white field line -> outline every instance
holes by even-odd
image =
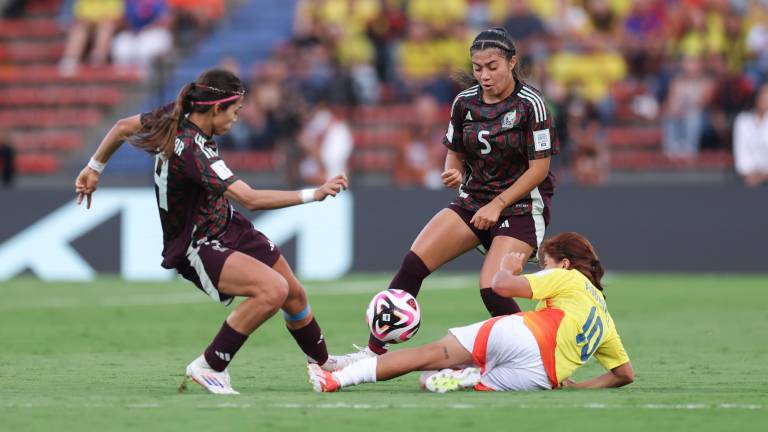
[[[133,295],[94,297],[90,299],[76,299],[65,297],[53,297],[41,298],[33,302],[11,303],[0,304],[0,310],[33,309],[60,309],[86,307],[119,307],[192,304],[212,302],[210,298],[189,283],[189,292],[181,292]],[[384,281],[342,281],[337,283],[330,282],[314,283],[306,283],[305,287],[310,296],[341,295],[350,294],[373,293],[386,288]],[[443,276],[434,278],[425,282],[424,289],[431,291],[462,289],[467,289],[477,285],[477,278],[465,276]]]
[[[432,403],[422,404],[380,404],[339,402],[335,403],[280,403],[268,405],[257,403],[222,402],[220,403],[196,404],[186,408],[207,409],[258,409],[271,408],[292,410],[323,409],[349,409],[372,410],[411,409],[546,409],[593,409],[597,410],[606,409],[676,410],[687,411],[710,410],[735,410],[762,411],[768,409],[765,405],[757,404],[742,404],[730,403],[708,404],[603,404],[599,403],[581,404],[563,404],[559,405],[543,404],[474,404],[466,403],[436,404]],[[116,408],[139,409],[154,409],[180,407],[177,403],[165,405],[157,402],[147,403],[115,404],[106,403],[80,404],[71,405],[66,403],[61,404],[33,403],[14,403],[0,403],[0,409],[29,408],[51,408],[63,406],[75,406],[79,408]]]

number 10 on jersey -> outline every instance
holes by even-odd
[[[587,319],[581,330],[583,330],[576,337],[576,343],[579,345],[584,344],[581,351],[581,361],[585,362],[590,358],[597,348],[603,335],[603,324],[601,318],[597,315],[596,308],[594,305],[591,309]]]

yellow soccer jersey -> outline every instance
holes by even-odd
[[[593,355],[608,371],[630,361],[612,319],[607,309],[604,297],[583,274],[576,270],[556,269],[549,269],[524,276],[531,285],[533,299],[540,300],[534,312],[523,312],[525,323],[533,333],[539,345],[545,369],[554,388],[559,387],[560,383],[571,375]]]

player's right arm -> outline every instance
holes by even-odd
[[[446,187],[452,188],[456,188],[460,186],[464,177],[464,154],[449,149],[446,156],[444,172],[441,175],[443,183]]]
[[[344,189],[348,189],[348,181],[345,175],[341,174],[329,180],[318,188],[298,191],[258,190],[251,188],[248,184],[241,180],[237,180],[228,187],[224,193],[225,197],[237,202],[251,211],[280,208],[302,204],[306,202],[317,201],[323,201],[326,197],[330,196],[334,197]]]
[[[102,140],[88,165],[81,170],[76,180],[77,203],[80,204],[85,197],[87,202],[86,206],[90,209],[91,201],[91,195],[97,189],[100,175],[100,171],[94,168],[105,165],[110,158],[126,139],[140,131],[142,126],[139,114],[118,120]]]
[[[463,129],[463,105],[461,101],[461,93],[455,98],[451,108],[450,118],[447,132],[442,142],[448,149],[445,162],[445,167],[444,171],[441,175],[442,181],[445,186],[451,188],[458,188],[464,180],[465,168],[464,160],[466,151],[464,146],[462,133]]]
[[[524,262],[528,258],[523,253],[511,252],[503,257],[501,262],[499,271],[494,275],[491,286],[494,292],[500,296],[510,298],[514,297],[531,299],[533,295],[532,287],[529,281],[526,277],[520,276],[522,272]]]

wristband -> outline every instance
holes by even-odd
[[[107,163],[98,162],[92,157],[89,161],[87,165],[90,168],[100,174],[102,173],[105,168],[107,164]]]
[[[303,203],[307,203],[314,202],[315,200],[314,194],[315,190],[316,189],[304,189],[300,190],[300,196]]]

